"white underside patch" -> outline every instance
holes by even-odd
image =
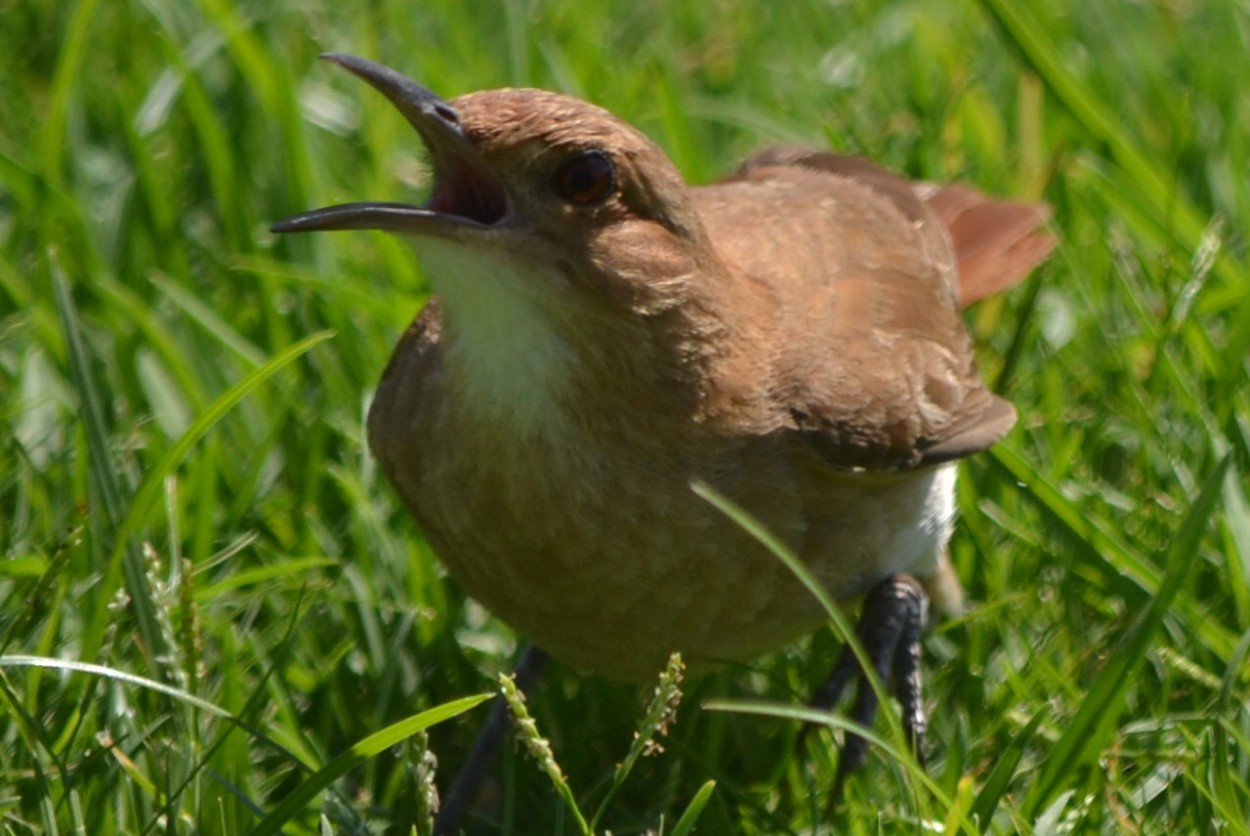
[[[917,525],[907,536],[912,540],[902,553],[917,555],[919,559],[916,565],[909,570],[923,577],[935,572],[937,559],[946,546],[953,532],[956,515],[956,499],[955,490],[958,472],[956,463],[952,462],[940,466],[933,472],[924,501],[922,512]]]
[[[442,300],[445,320],[444,345],[449,371],[459,375],[466,403],[488,420],[508,423],[521,432],[558,432],[565,418],[559,400],[569,382],[576,354],[552,321],[553,295],[563,292],[561,276],[529,271],[485,247],[424,236],[413,240],[436,295]]]

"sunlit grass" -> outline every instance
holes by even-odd
[[[932,789],[878,748],[838,812],[824,804],[837,765],[829,734],[797,747],[795,719],[745,711],[801,701],[829,671],[840,648],[831,630],[749,667],[688,683],[661,755],[638,758],[619,787],[613,776],[646,712],[647,694],[555,667],[528,703],[538,734],[550,742],[576,806],[615,833],[694,826],[702,833],[908,832],[921,823],[938,832],[1247,832],[1250,726],[1246,695],[1250,618],[1250,404],[1246,360],[1250,347],[1250,106],[1250,14],[1238,4],[819,2],[497,2],[233,4],[226,0],[18,3],[0,11],[0,661],[0,824],[6,833],[409,831],[428,822],[430,779],[447,786],[485,708],[424,728],[486,690],[510,667],[517,639],[455,589],[377,474],[364,446],[363,413],[392,344],[426,295],[418,264],[402,241],[372,233],[275,240],[267,224],[295,211],[340,200],[412,198],[422,187],[421,149],[402,120],[360,84],[314,60],[333,49],[380,59],[447,95],[507,84],[544,85],[592,98],[647,130],[694,181],[709,181],[767,142],[807,142],[873,156],[920,179],[963,179],[990,191],[1050,202],[1061,247],[1032,281],[968,313],[987,377],[1021,409],[1022,423],[999,447],[965,466],[953,559],[976,607],[926,638]],[[521,751],[507,746],[475,828],[528,834],[571,825],[563,797]]]

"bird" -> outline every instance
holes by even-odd
[[[925,728],[919,681],[919,637],[930,605],[956,613],[964,604],[946,549],[955,524],[957,461],[992,446],[1016,424],[1018,412],[983,383],[960,309],[1022,280],[1054,247],[1047,206],[992,198],[966,186],[912,182],[862,158],[794,146],[765,148],[719,182],[692,187],[654,140],[603,108],[566,94],[522,87],[473,92],[448,101],[385,65],[346,54],[323,55],[380,91],[414,128],[429,155],[433,183],[425,203],[357,202],[308,211],[272,225],[280,233],[373,229],[399,234],[414,246],[433,295],[399,339],[368,412],[368,441],[381,470],[456,583],[550,655],[580,670],[631,683],[652,680],[676,650],[693,673],[750,661],[822,627],[828,615],[783,562],[691,488],[703,483],[758,521],[796,555],[834,600],[864,603],[857,631],[883,680],[893,680],[912,739],[919,745]],[[860,671],[848,653],[815,699],[828,705]],[[870,723],[876,704],[862,687],[856,717]]]

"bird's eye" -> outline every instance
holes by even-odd
[[[584,207],[594,205],[603,201],[614,191],[616,186],[614,166],[606,155],[598,151],[589,151],[575,156],[562,163],[556,171],[553,180],[553,188],[559,197],[571,204]]]

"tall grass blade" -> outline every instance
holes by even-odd
[[[309,805],[317,795],[349,770],[393,746],[435,725],[471,709],[492,697],[490,692],[457,699],[399,721],[361,740],[308,777],[250,832],[251,836],[272,836]]]
[[[318,332],[292,345],[277,354],[268,362],[254,370],[212,402],[196,419],[177,442],[169,448],[157,463],[148,470],[134,497],[120,531],[124,537],[130,537],[138,532],[161,494],[164,481],[182,462],[195,444],[234,407],[246,396],[279,371],[322,342],[334,335],[330,332]]]
[[[997,754],[997,762],[984,783],[973,805],[971,812],[972,818],[984,828],[988,826],[1001,799],[1005,795],[1018,766],[1048,711],[1044,708],[1035,713],[1026,725],[1012,739],[1009,745]]]
[[[145,562],[141,551],[131,539],[133,532],[121,522],[126,497],[116,472],[101,400],[95,386],[77,312],[69,288],[68,281],[53,251],[48,256],[52,277],[55,300],[65,342],[70,374],[82,414],[82,424],[90,457],[89,468],[115,541],[110,567],[121,563],[137,627],[149,664],[166,657],[166,644],[152,600]]]
[[[757,520],[706,483],[696,482],[691,485],[693,491],[749,534],[780,560],[822,606],[833,625],[839,639],[851,648],[870,686],[876,693],[879,705],[888,705],[888,694],[876,673],[873,664],[859,641],[855,630],[841,609],[811,572],[785,544]],[[894,740],[902,742],[906,739],[898,718],[885,710]]]
[[[1250,652],[1250,629],[1243,636],[1229,662],[1221,683],[1216,712],[1217,719],[1212,728],[1214,756],[1211,763],[1212,785],[1216,802],[1225,818],[1230,822],[1247,822],[1231,770],[1234,762],[1230,749],[1228,725],[1237,726],[1236,713],[1245,711],[1244,698],[1238,699],[1234,693],[1245,672],[1247,656]],[[1241,797],[1245,797],[1243,786]]]
[[[675,824],[670,836],[687,836],[693,832],[698,820],[711,797],[716,785],[715,780],[710,780],[702,785],[690,802],[681,816]]]
[[[981,0],[981,4],[995,20],[1055,96],[1091,136],[1111,150],[1114,159],[1150,205],[1163,231],[1167,231],[1169,222],[1179,223],[1180,241],[1190,255],[1198,250],[1205,225],[1189,203],[1183,203],[1149,158],[1135,147],[1110,108],[1090,92],[1090,86],[1082,83],[1067,68],[1056,46],[1047,36],[1044,28],[1029,13],[1025,4],[1014,0]]]
[[[1045,762],[1025,806],[1026,811],[1038,811],[1047,806],[1070,783],[1072,774],[1086,765],[1095,761],[1108,744],[1123,707],[1123,698],[1132,684],[1158,629],[1194,563],[1200,543],[1221,490],[1225,474],[1232,462],[1231,456],[1225,456],[1208,476],[1201,492],[1190,508],[1167,553],[1166,573],[1153,600],[1128,629],[1109,656],[1106,666],[1090,688],[1080,708]]]
[[[867,682],[875,691],[881,706],[889,706],[888,695],[850,623],[826,590],[796,555],[779,539],[754,518],[706,483],[696,481],[691,487],[694,492],[741,527],[783,562],[821,604],[834,625],[839,637],[854,653]],[[911,750],[898,716],[887,708],[879,713],[885,716],[894,745],[882,748],[901,765],[913,781],[928,788],[948,814],[954,809],[950,800],[920,766]],[[804,711],[819,718],[804,720],[850,730],[879,745],[879,738],[824,712],[796,709],[796,713],[774,712],[774,716],[802,716]],[[959,815],[960,825],[970,834],[976,830],[966,816]]]
[[[1035,500],[1075,537],[1089,545],[1091,556],[1107,565],[1112,575],[1126,577],[1147,594],[1157,595],[1164,580],[1164,574],[1124,540],[1120,533],[1111,529],[1109,520],[1088,516],[1069,498],[1008,445],[1000,444],[987,451],[992,460],[1005,468],[1012,478],[1027,488]],[[1175,603],[1207,648],[1225,658],[1233,652],[1235,641],[1227,629],[1208,618],[1189,596],[1181,593]]]

